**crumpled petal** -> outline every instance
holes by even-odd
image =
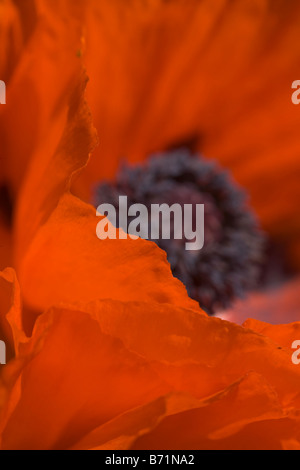
[[[208,441],[211,445],[218,446],[218,441],[234,435],[246,426],[251,423],[267,420],[277,420],[285,417],[274,391],[258,374],[252,372],[247,375],[224,390],[208,398],[201,400],[195,400],[189,395],[172,393],[153,402],[122,415],[93,431],[77,444],[73,449],[112,449],[116,448],[124,450],[131,449],[204,449]],[[237,447],[239,442],[232,437]]]
[[[300,369],[294,366],[291,360],[292,350],[288,351],[281,348],[267,337],[260,335],[247,328],[212,317],[200,315],[196,312],[170,305],[152,304],[150,315],[146,303],[109,301],[96,301],[80,307],[83,311],[88,311],[100,324],[103,331],[122,340],[126,347],[151,361],[156,371],[177,389],[191,393],[197,398],[202,398],[228,386],[251,370],[255,371],[264,377],[276,391],[280,400],[292,402],[296,405],[300,404],[299,381]],[[140,335],[141,330],[148,334]],[[286,396],[287,387],[289,398]],[[194,379],[201,376],[201,380]]]
[[[105,449],[144,448],[184,449],[189,448],[278,448],[300,447],[299,424],[300,395],[299,390],[300,370],[291,363],[290,354],[268,338],[251,330],[221,320],[200,315],[190,310],[154,303],[99,301],[83,306],[54,308],[39,317],[31,338],[23,341],[19,346],[16,359],[6,373],[7,384],[11,373],[10,393],[2,411],[5,418],[2,423],[1,444],[3,449],[42,449],[101,448]],[[262,441],[263,431],[266,435]]]
[[[96,210],[67,193],[48,220],[38,231],[24,257],[19,270],[19,276],[25,302],[33,309],[40,311],[63,302],[86,302],[99,298],[107,299],[153,301],[192,308],[203,313],[196,302],[190,299],[183,284],[173,277],[165,252],[159,249],[156,244],[141,239],[135,240],[119,240],[109,239],[101,241],[96,236],[97,219]]]
[[[169,388],[152,370],[150,365],[137,355],[125,348],[121,341],[103,333],[99,325],[89,316],[80,312],[54,309],[38,319],[32,339],[20,346],[18,360],[23,362],[21,377],[16,383],[20,399],[11,413],[2,436],[2,449],[37,449],[66,448],[82,435],[103,422],[107,421],[126,410],[139,405],[167,392]]]

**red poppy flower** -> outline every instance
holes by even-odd
[[[0,65],[7,82],[8,104],[1,108],[1,189],[0,263],[5,270],[0,273],[0,334],[6,343],[8,364],[0,368],[0,448],[5,449],[268,449],[299,449],[300,370],[292,361],[291,344],[298,336],[299,323],[275,326],[252,319],[242,326],[206,315],[188,295],[183,284],[172,276],[166,253],[147,240],[97,240],[95,207],[71,194],[71,186],[79,196],[90,197],[92,185],[114,175],[122,155],[134,162],[142,160],[150,153],[190,141],[208,157],[217,156],[223,164],[232,168],[237,179],[250,190],[254,205],[269,233],[292,250],[300,228],[296,217],[298,139],[295,134],[298,115],[288,96],[291,76],[298,59],[297,28],[299,5],[294,0],[288,9],[282,0],[275,5],[243,2],[193,1],[188,4],[182,0],[120,3],[89,0],[83,2],[43,0],[25,2],[5,0],[0,7],[6,9],[0,26],[6,50],[13,52],[11,62],[5,57]],[[82,69],[83,60],[90,78],[87,97],[93,116],[85,100],[86,74]],[[252,314],[258,304],[251,300],[242,309]],[[286,297],[295,308],[293,284]],[[272,308],[263,296],[263,313]],[[275,111],[285,118],[285,123],[274,119]],[[95,150],[97,139],[94,118],[101,145]],[[278,185],[284,175],[289,184]],[[222,81],[216,84],[216,70]],[[276,40],[277,51],[269,45]],[[235,44],[235,53],[227,54]]]

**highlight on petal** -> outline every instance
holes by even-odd
[[[285,283],[281,286],[274,287],[260,293],[253,293],[243,301],[237,301],[234,306],[230,309],[216,315],[225,320],[241,324],[250,318],[273,324],[284,324],[299,321],[299,296],[300,280],[298,276],[297,278]]]

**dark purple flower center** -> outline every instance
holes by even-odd
[[[245,194],[217,164],[206,160],[197,155],[192,155],[188,150],[180,149],[154,156],[142,165],[133,167],[125,166],[121,169],[114,184],[104,183],[98,185],[95,200],[97,206],[103,203],[111,203],[118,210],[118,196],[127,196],[129,205],[137,203],[145,205],[149,210],[152,204],[166,204],[170,206],[178,202],[182,207],[186,204],[204,204],[204,228],[205,238],[204,247],[197,251],[186,251],[185,246],[185,239],[178,240],[171,236],[169,240],[154,240],[167,254],[174,275],[184,283],[190,296],[199,302],[200,306],[210,314],[227,307],[237,297],[242,297],[247,291],[255,288],[260,275],[263,257],[264,245],[262,233],[254,216],[247,204]]]

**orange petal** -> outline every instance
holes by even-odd
[[[167,392],[168,388],[143,359],[125,348],[121,341],[103,333],[97,322],[84,313],[64,310],[52,310],[38,319],[32,339],[20,348],[21,352],[19,358],[23,363],[20,378],[12,391],[12,396],[19,393],[19,399],[13,410],[10,402],[6,405],[12,410],[2,435],[2,449],[36,449],[67,448],[78,440],[81,436],[126,410],[151,400]]]
[[[6,95],[7,93],[7,85],[22,47],[22,38],[20,22],[17,10],[11,0],[2,0],[0,3],[0,42],[1,46],[0,65],[0,80],[5,82],[6,88]],[[4,132],[1,125],[0,127],[0,139],[1,143],[0,156],[0,183],[4,182],[5,172],[5,160],[6,156],[3,150]],[[1,103],[0,106],[0,120],[5,111],[6,106]]]
[[[20,344],[18,358],[5,373],[8,377],[12,372],[14,385],[3,409],[2,432],[2,448],[6,449],[101,448],[134,448],[147,445],[150,449],[162,442],[158,448],[190,448],[196,444],[199,448],[222,448],[226,442],[229,448],[253,445],[258,448],[299,446],[299,413],[300,399],[299,388],[300,370],[293,365],[289,354],[267,338],[248,329],[173,306],[150,303],[102,301],[72,308],[52,309],[38,318],[32,338]],[[245,437],[250,434],[253,439],[246,444]],[[269,428],[271,437],[266,433],[265,439],[260,438]],[[19,377],[16,381],[16,368],[19,367]],[[259,437],[253,436],[253,426]],[[167,393],[171,398],[163,398]]]
[[[0,41],[1,45],[0,68],[0,79],[6,82],[8,81],[10,77],[22,47],[22,37],[20,20],[18,12],[12,0],[2,0],[0,4]]]
[[[149,305],[141,303],[132,302],[100,301],[81,306],[84,311],[89,311],[98,322],[105,333],[120,338],[127,348],[150,361],[157,373],[178,390],[190,393],[197,398],[202,398],[226,387],[252,370],[263,376],[276,391],[282,403],[293,402],[295,406],[300,404],[299,384],[300,370],[291,361],[292,351],[283,350],[268,338],[240,326],[175,306],[152,303],[149,314]]]
[[[34,33],[38,17],[39,3],[45,0],[28,0],[25,2],[21,0],[14,0],[14,3],[19,13],[20,22],[21,24],[24,42],[26,43],[29,39]]]
[[[72,450],[95,450],[112,449],[127,450],[139,436],[144,434],[150,431],[158,425],[162,418],[168,415],[188,409],[196,407],[199,402],[188,395],[174,392],[164,396],[162,396],[152,402],[143,405],[127,412],[100,426],[87,435],[73,446]]]
[[[33,3],[27,2],[27,7],[20,8],[24,36],[27,41],[9,83],[7,93],[7,103],[0,117],[1,131],[1,144],[6,167],[6,173],[15,194],[17,193],[25,175],[34,152],[42,146],[43,152],[39,154],[39,159],[47,158],[48,152],[47,146],[55,146],[61,137],[61,123],[66,115],[69,96],[69,91],[73,89],[74,78],[79,76],[81,68],[81,61],[79,52],[82,47],[82,13],[85,8],[85,4],[81,2],[74,3],[69,0],[65,2],[54,2],[47,0],[37,0]]]
[[[250,374],[216,395],[204,400],[192,409],[175,413],[165,413],[160,422],[154,429],[137,438],[130,448],[135,450],[140,449],[211,449],[268,448],[268,435],[263,441],[259,435],[246,443],[242,441],[241,434],[250,425],[256,423],[257,427],[268,420],[269,429],[285,418],[275,393],[261,377],[254,373]],[[288,437],[295,439],[295,430],[300,421],[291,420]],[[270,440],[275,448],[283,448],[279,439]],[[300,448],[300,440],[297,447]]]
[[[298,213],[299,187],[299,160],[300,144],[299,137],[300,115],[298,107],[291,103],[292,83],[296,78],[300,56],[299,33],[300,5],[296,2],[277,1],[275,9],[272,1],[234,2],[211,0],[185,2],[181,0],[124,3],[90,0],[87,16],[87,50],[85,59],[91,79],[88,95],[97,128],[101,138],[101,144],[85,173],[85,179],[77,190],[88,197],[92,184],[106,177],[113,177],[122,157],[136,162],[152,152],[197,137],[199,150],[209,157],[215,158],[232,169],[237,181],[250,190],[252,202],[264,225],[279,241],[286,242],[299,238],[300,224]]]
[[[277,399],[276,394],[260,376],[254,373],[250,374],[213,396],[203,400],[194,400],[187,395],[173,393],[125,414],[94,430],[75,446],[74,449],[126,449],[205,449],[205,441],[211,441],[211,445],[219,446],[217,441],[234,435],[250,423],[263,421],[268,419],[277,420],[285,417]],[[251,444],[256,447],[261,442],[253,440]]]
[[[141,239],[135,240],[108,239],[101,241],[96,236],[97,217],[95,209],[66,193],[46,223],[42,226],[33,240],[24,257],[19,270],[19,277],[25,302],[31,307],[39,311],[60,303],[86,302],[96,299],[107,299],[153,301],[160,303],[167,303],[194,309],[201,313],[197,303],[190,299],[183,284],[173,277],[165,253],[153,243]]]
[[[292,351],[292,343],[296,340],[300,340],[300,322],[291,323],[287,324],[275,325],[271,325],[268,323],[252,319],[250,319],[245,322],[243,326],[259,333],[271,339],[280,346],[285,348],[289,351]]]
[[[0,210],[0,271],[8,267],[13,265],[12,246],[12,239],[11,232],[6,222],[5,217],[1,213],[1,207]]]
[[[72,175],[86,164],[90,153],[96,144],[97,140],[96,134],[92,125],[90,113],[84,98],[85,89],[87,80],[85,74],[82,70],[74,79],[63,101],[55,127],[55,134],[50,130],[42,145],[34,155],[24,182],[22,189],[19,194],[19,202],[17,208],[15,228],[16,258],[16,263],[20,262],[28,245],[41,225],[45,223],[58,203],[60,196],[68,190]]]
[[[21,333],[18,333],[22,330],[21,319],[21,310],[20,291],[17,279],[15,273],[12,269],[7,269],[0,273],[0,340],[6,341],[7,351],[7,361],[11,358],[14,352],[15,347],[17,347]]]
[[[70,94],[70,108],[60,142],[56,148],[49,144],[41,157],[38,152],[35,156],[21,192],[15,229],[17,271],[26,305],[39,312],[61,302],[85,302],[100,298],[109,298],[127,300],[152,300],[186,306],[200,310],[197,303],[190,300],[183,285],[173,278],[165,253],[154,244],[143,240],[99,240],[96,235],[96,228],[99,221],[95,209],[70,195],[68,189],[72,175],[86,164],[90,153],[95,144],[96,138],[87,106],[84,100],[84,93],[86,80],[83,74]]]

